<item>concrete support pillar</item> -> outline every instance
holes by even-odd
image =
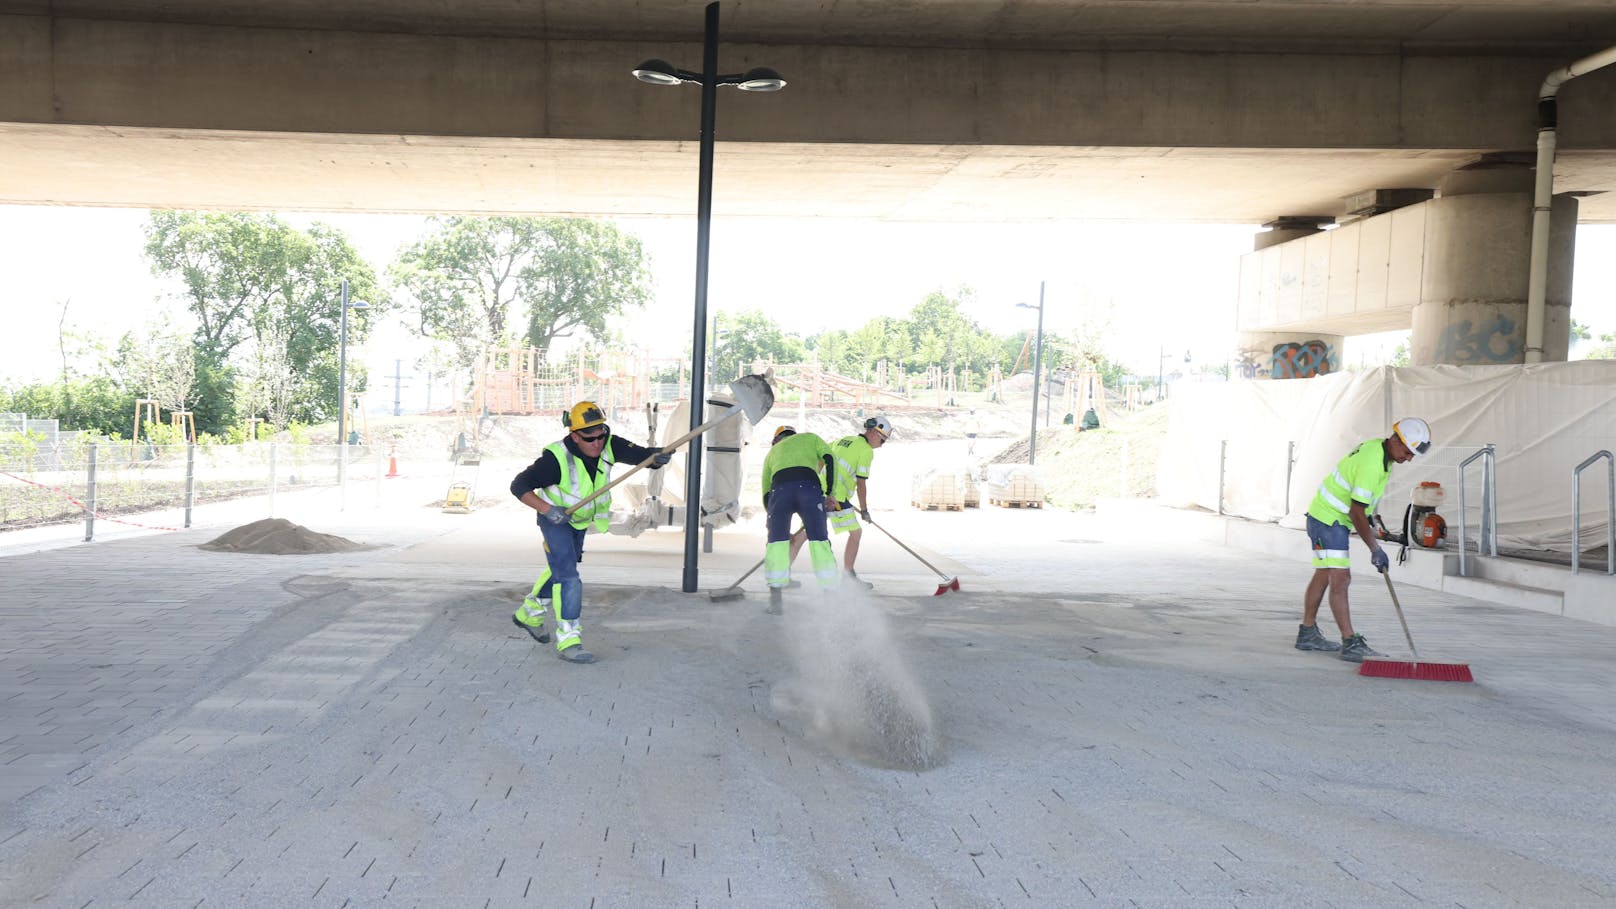
[[[1312,377],[1341,371],[1340,355],[1343,341],[1342,335],[1313,332],[1243,332],[1237,337],[1238,363],[1235,374],[1239,377],[1283,379]]]
[[[1420,297],[1412,312],[1411,362],[1415,365],[1480,365],[1524,363],[1533,191],[1533,171],[1524,165],[1487,163],[1454,172],[1444,179],[1439,197],[1428,203]],[[1555,196],[1552,207],[1548,288],[1543,361],[1566,361],[1569,346],[1571,285],[1578,200],[1569,196]]]

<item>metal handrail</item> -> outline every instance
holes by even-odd
[[[1467,576],[1466,553],[1466,502],[1465,489],[1466,467],[1479,458],[1483,459],[1482,470],[1482,502],[1477,544],[1477,555],[1497,555],[1496,508],[1496,450],[1494,444],[1490,443],[1465,458],[1458,466],[1458,531],[1459,575],[1463,577]]]
[[[1608,575],[1616,574],[1616,457],[1608,450],[1600,450],[1581,462],[1573,471],[1573,511],[1572,568],[1573,574],[1580,573],[1580,475],[1583,470],[1602,458],[1606,459],[1608,479],[1607,491],[1608,497],[1606,558]]]

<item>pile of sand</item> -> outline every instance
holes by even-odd
[[[235,528],[207,543],[201,544],[199,548],[210,551],[270,554],[310,554],[354,551],[370,548],[339,536],[318,533],[284,519],[271,518],[258,521]]]

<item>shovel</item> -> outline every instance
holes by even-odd
[[[934,572],[944,579],[938,586],[933,595],[940,596],[952,590],[957,591],[961,589],[957,577],[948,575],[938,569],[901,541],[884,528],[877,524],[872,519],[867,522],[878,529],[908,553]]]
[[[671,453],[690,440],[744,413],[750,423],[757,424],[768,412],[774,403],[774,393],[763,375],[745,375],[730,384],[730,389],[736,402],[724,416],[703,423],[659,449],[658,454]],[[576,504],[567,509],[566,514],[571,515],[654,461],[654,455],[636,465]]]

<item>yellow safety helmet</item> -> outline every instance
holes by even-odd
[[[600,407],[592,401],[580,401],[563,415],[563,425],[570,431],[579,431],[593,426],[602,425],[607,422],[606,417]]]
[[[796,430],[791,425],[782,425],[775,430],[772,438],[771,445],[776,444],[783,439],[795,434]]]

